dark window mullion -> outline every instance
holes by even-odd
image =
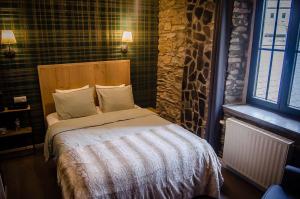
[[[275,20],[275,26],[273,35],[274,35],[272,43],[272,49],[270,61],[268,76],[267,87],[265,100],[269,99],[268,98],[269,93],[269,89],[271,74],[273,61],[274,49],[276,37],[277,27],[278,18],[279,12],[280,0],[278,0],[277,5],[276,15]],[[279,93],[278,94],[279,96]]]
[[[262,48],[257,49],[260,50],[268,51],[281,52],[285,52],[285,50],[279,49],[274,49]]]

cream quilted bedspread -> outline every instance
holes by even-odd
[[[67,122],[50,128],[47,133],[45,145],[45,154],[46,158],[53,155],[53,145],[56,136],[60,136],[65,133],[74,134],[80,129],[80,133],[89,134],[91,139],[94,135],[96,141],[77,145],[73,147],[67,147],[57,155],[57,169],[59,182],[62,188],[64,198],[135,198],[193,198],[194,196],[205,195],[218,198],[220,194],[220,187],[223,183],[223,179],[221,175],[221,167],[217,157],[213,150],[207,142],[177,125],[165,122],[157,126],[147,126],[147,128],[131,128],[130,121],[135,119],[135,123],[139,124],[139,120],[143,121],[157,116],[147,110],[139,109],[122,111],[117,114],[114,114],[82,118],[76,121]],[[109,133],[106,126],[112,123],[117,126],[120,122],[122,127],[118,129],[121,133],[110,139],[99,139],[99,134]],[[123,124],[130,124],[127,126]],[[128,132],[132,129],[131,133]]]

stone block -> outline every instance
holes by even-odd
[[[171,30],[172,26],[170,22],[166,22],[168,23],[163,24],[165,32],[166,31],[167,31]]]
[[[246,8],[243,8],[235,7],[233,11],[235,13],[243,14],[247,14],[251,13],[251,10]]]
[[[228,61],[228,63],[239,63],[243,60],[240,58],[229,58]]]
[[[199,19],[202,17],[203,12],[203,8],[199,7],[197,7],[194,12],[196,17]]]
[[[229,50],[230,51],[240,51],[241,49],[241,45],[232,45],[234,44],[230,45]]]
[[[198,41],[205,41],[205,37],[206,38],[204,34],[200,33],[193,32],[195,33],[193,33],[193,38]]]
[[[211,11],[205,10],[202,17],[203,17],[203,24],[207,25],[208,24],[212,22],[213,13]]]
[[[241,32],[245,32],[249,29],[245,26],[238,26],[234,28],[234,31]]]
[[[173,25],[171,29],[172,31],[183,30],[186,28],[185,25]]]

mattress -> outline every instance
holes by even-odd
[[[46,159],[53,158],[57,161],[58,180],[61,187],[64,198],[189,198],[201,195],[206,195],[217,198],[220,193],[220,188],[223,182],[219,160],[213,150],[207,142],[177,125],[173,124],[150,111],[142,108],[98,114],[82,118],[61,121],[49,126],[46,136],[44,152]]]

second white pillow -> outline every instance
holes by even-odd
[[[101,108],[102,112],[107,112],[123,110],[130,109],[134,108],[134,102],[131,85],[122,87],[106,88],[102,88],[96,89],[99,101],[99,106],[101,103]]]

